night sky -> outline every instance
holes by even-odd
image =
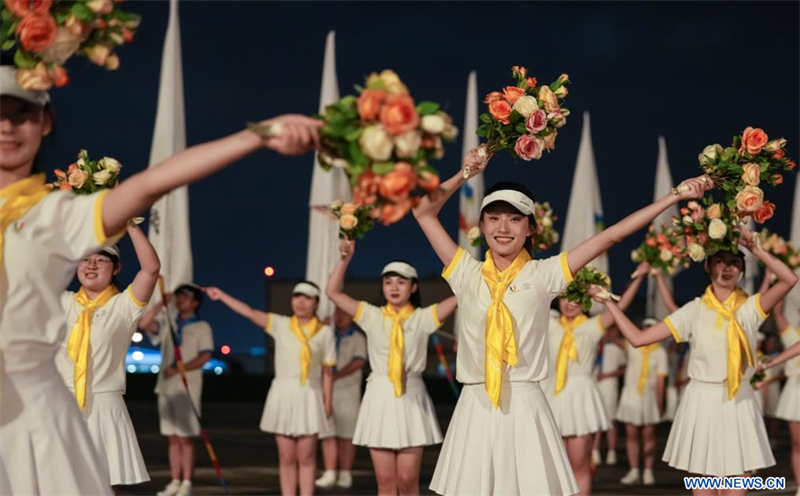
[[[319,2],[197,1],[180,3],[188,144],[197,144],[238,130],[248,122],[288,112],[311,114],[317,112],[325,38],[329,30],[337,31],[337,65],[340,90],[345,95],[371,71],[390,68],[398,72],[417,100],[439,101],[462,127],[468,72],[477,70],[480,96],[510,83],[509,67],[523,64],[541,81],[549,82],[565,71],[573,81],[567,103],[573,115],[559,134],[556,151],[539,161],[515,163],[505,156],[494,159],[485,175],[487,187],[500,180],[516,180],[529,185],[539,201],[550,201],[563,227],[580,135],[582,111],[589,111],[606,223],[611,224],[652,199],[659,134],[665,136],[674,181],[698,174],[697,155],[707,143],[725,143],[747,126],[763,127],[770,137],[787,137],[789,156],[800,156],[798,2],[439,2]],[[219,286],[263,309],[265,265],[275,266],[279,279],[301,279],[305,273],[309,192],[313,155],[289,159],[264,150],[189,189],[196,282]],[[123,65],[113,74],[76,57],[68,66],[71,83],[53,92],[57,132],[47,140],[42,159],[45,169],[67,166],[82,147],[93,157],[112,156],[123,162],[123,178],[147,167],[154,123],[161,53],[168,12],[168,2],[127,1],[121,6],[144,16],[135,41],[119,50]],[[411,216],[390,228],[377,227],[361,244],[351,270],[353,278],[373,278],[390,259],[405,258],[415,263],[422,277],[436,277],[442,268]],[[264,343],[259,332],[227,333],[227,329],[244,325],[220,305],[207,305],[203,314],[234,348]],[[791,175],[780,188],[765,193],[779,208],[767,227],[788,236],[794,179]],[[633,268],[628,256],[642,238],[638,234],[610,252],[611,277],[623,281]],[[675,280],[679,302],[702,291],[703,275],[698,266]],[[446,178],[459,168],[461,138],[434,164]],[[137,266],[128,240],[122,244],[127,264],[120,280],[128,282]],[[455,236],[458,203],[454,198],[441,216]]]

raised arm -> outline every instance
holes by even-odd
[[[204,293],[213,301],[220,301],[230,308],[231,310],[248,319],[263,330],[269,323],[269,313],[254,309],[244,302],[233,297],[216,287],[203,288]]]
[[[666,282],[660,269],[656,269],[654,272],[654,276],[656,280],[656,284],[659,292],[669,312],[672,313],[678,310],[679,306],[675,303],[674,298],[671,292],[667,286]]]
[[[753,232],[746,228],[741,228],[742,235],[739,239],[739,243],[747,249],[762,262],[766,265],[767,269],[773,273],[777,278],[775,284],[765,292],[760,294],[760,305],[764,312],[770,313],[775,306],[784,298],[798,281],[798,276],[787,266],[782,262],[761,248],[760,244],[756,239]]]
[[[596,287],[592,287],[589,292],[596,300],[605,305],[607,309],[607,313],[611,315],[621,332],[632,346],[637,347],[648,345],[657,342],[659,342],[671,336],[671,332],[665,323],[661,322],[644,330],[640,329],[634,324],[630,320],[614,301],[600,298],[596,296],[602,288]]]
[[[449,317],[453,314],[457,307],[457,300],[455,296],[451,296],[438,303],[436,310],[438,322],[443,322]]]
[[[650,265],[646,262],[642,262],[637,268],[634,279],[629,283],[622,295],[618,305],[622,311],[625,311],[631,304],[644,278],[650,272]],[[600,315],[600,323],[604,330],[606,329],[614,323],[614,318],[607,312]]]
[[[794,344],[783,351],[772,359],[765,362],[758,367],[761,371],[779,365],[800,355],[800,340]]]
[[[450,236],[439,220],[438,216],[443,206],[452,195],[466,182],[468,178],[478,174],[484,169],[490,157],[486,153],[485,148],[480,147],[470,151],[465,158],[460,171],[455,175],[440,185],[440,190],[434,199],[427,196],[423,198],[413,212],[417,221],[437,255],[445,266],[449,265],[458,249],[458,245]],[[467,177],[465,178],[465,169]]]
[[[152,342],[157,336],[159,332],[159,327],[156,321],[157,316],[164,309],[164,303],[160,301],[147,310],[140,320],[138,324],[139,329],[146,331],[150,337]]]
[[[778,331],[781,332],[785,331],[790,325],[790,324],[783,311],[784,307],[784,300],[782,300],[777,304],[776,304],[773,310],[773,314]]]
[[[149,302],[152,296],[156,284],[158,280],[160,269],[160,260],[154,248],[140,228],[132,222],[128,222],[127,230],[136,253],[140,268],[131,285],[131,290],[136,299],[141,302]]]
[[[626,217],[621,221],[611,226],[580,244],[568,252],[568,262],[569,268],[573,275],[591,261],[635,232],[649,224],[661,213],[671,206],[682,200],[702,197],[703,193],[713,186],[713,181],[704,177],[699,177],[685,181],[677,188],[678,194],[670,194]]]
[[[358,311],[359,302],[355,299],[346,294],[343,290],[345,276],[347,268],[354,255],[355,249],[355,241],[343,240],[340,244],[340,252],[342,256],[334,268],[328,280],[326,288],[326,295],[335,305],[350,316],[355,316]]]
[[[319,141],[317,130],[321,125],[321,121],[300,115],[285,115],[261,123],[267,125],[280,123],[283,129],[278,136],[265,138],[247,130],[238,132],[227,137],[191,147],[167,159],[156,167],[149,168],[131,177],[109,192],[103,203],[102,211],[104,232],[108,235],[119,232],[130,218],[148,209],[161,196],[178,187],[193,183],[218,171],[262,147],[266,147],[286,155],[295,155],[317,146]]]

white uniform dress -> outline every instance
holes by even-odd
[[[784,363],[784,373],[787,377],[787,380],[783,387],[778,404],[776,408],[774,416],[777,418],[792,422],[800,422],[800,358],[796,357]],[[800,327],[789,327],[781,332],[781,337],[784,347],[789,347],[800,341]]]
[[[125,358],[134,332],[145,310],[146,303],[136,300],[130,287],[112,297],[106,304],[94,311],[91,324],[90,349],[86,394],[86,403],[82,413],[88,427],[91,438],[99,453],[105,452],[111,485],[127,485],[136,484],[150,480],[123,396],[126,388]],[[74,363],[67,352],[67,340],[65,339],[56,358],[56,365],[70,391],[74,396]],[[77,303],[74,292],[63,292],[62,304],[66,314],[67,329],[71,330],[84,308]]]
[[[464,385],[450,423],[429,488],[440,494],[504,494],[575,494],[578,489],[557,425],[539,382],[548,377],[548,329],[550,304],[572,279],[567,263],[566,253],[543,260],[532,260],[526,263],[504,295],[504,302],[512,314],[519,359],[515,367],[503,364],[499,409],[494,407],[485,389],[486,312],[492,302],[489,288],[481,274],[482,264],[460,248],[443,274],[458,298],[459,308],[457,324],[461,331],[457,359],[457,379]]]
[[[648,356],[648,363],[647,378],[644,385],[643,391],[639,391],[639,385],[644,357],[644,347],[635,348],[626,343],[626,349],[628,364],[624,377],[624,384],[615,418],[619,421],[638,426],[653,425],[659,423],[662,419],[658,406],[657,389],[657,379],[668,375],[667,353],[661,345],[656,344]]]
[[[292,437],[318,435],[322,438],[331,436],[333,429],[330,421],[325,414],[321,380],[323,365],[330,366],[336,365],[336,353],[333,332],[328,326],[324,326],[308,341],[311,352],[311,360],[306,384],[301,384],[301,343],[291,329],[289,317],[270,313],[269,322],[265,329],[275,340],[275,375],[268,392],[260,424],[261,431]]]
[[[601,353],[599,370],[595,370],[595,378],[598,372],[607,373],[614,372],[625,366],[626,362],[626,356],[624,351],[612,341],[608,340],[602,344],[603,348]],[[615,376],[613,377],[607,377],[597,382],[597,386],[600,393],[607,416],[609,420],[614,419],[616,413],[619,397],[619,377]]]
[[[74,276],[78,261],[85,256],[114,241],[106,238],[102,224],[102,204],[106,191],[82,197],[58,190],[49,194],[4,230],[3,260],[0,269],[0,494],[111,494],[106,458],[97,453],[73,395],[69,392],[56,368],[54,359],[67,332],[60,297]],[[0,207],[5,201],[0,190]],[[7,188],[19,186],[18,181]],[[36,180],[35,176],[22,181]]]
[[[568,360],[566,381],[562,390],[556,395],[556,366],[563,337],[565,332],[559,321],[551,321],[549,329],[549,368],[550,376],[546,383],[545,392],[562,437],[582,436],[588,434],[604,431],[609,428],[609,419],[593,371],[593,366],[596,360],[596,351],[600,340],[604,338],[604,330],[600,322],[600,317],[595,317],[587,320],[573,329],[578,361]]]
[[[361,400],[361,387],[363,379],[363,368],[335,381],[333,389],[333,413],[331,419],[334,429],[335,438],[352,439],[354,434]],[[353,327],[344,332],[336,332],[337,367],[344,368],[354,360],[367,361],[367,344],[365,335]]]
[[[677,342],[688,340],[692,348],[687,370],[690,381],[682,395],[662,459],[673,467],[696,474],[720,477],[738,475],[775,464],[762,415],[755,399],[755,394],[750,384],[754,369],[750,365],[742,376],[737,396],[732,400],[728,401],[727,372],[727,323],[717,330],[717,312],[710,310],[700,298],[696,298],[671,314],[665,321]],[[760,294],[748,298],[736,312],[736,318],[746,334],[751,350],[756,350],[756,337],[758,329],[766,317],[760,303]]]
[[[766,386],[766,390],[758,390],[756,396],[760,406],[765,417],[775,418],[781,394],[781,386],[779,381],[772,381]],[[772,367],[766,370],[764,374],[764,379],[773,379],[782,375],[785,364]]]
[[[403,322],[404,350],[403,362],[405,377],[405,391],[399,398],[395,396],[394,386],[388,375],[388,366],[392,320],[384,316],[382,308],[361,301],[354,319],[367,336],[367,346],[371,370],[357,420],[353,441],[354,445],[396,450],[412,447],[434,445],[442,442],[442,436],[433,404],[421,376],[426,367],[429,336],[442,325],[437,316],[437,305],[418,308]]]
[[[200,425],[191,404],[201,413],[203,378],[202,367],[185,372],[189,391],[188,395],[179,373],[167,378],[165,373],[169,367],[175,364],[173,343],[169,326],[161,322],[158,336],[151,339],[154,344],[161,344],[162,360],[154,392],[158,395],[160,431],[163,436],[195,437],[200,435]],[[195,316],[179,320],[172,322],[178,337],[183,364],[190,362],[204,352],[214,352],[214,346],[212,330],[209,324]]]

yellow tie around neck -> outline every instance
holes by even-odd
[[[10,185],[0,189],[0,200],[4,200],[0,209],[0,270],[2,270],[4,247],[4,235],[6,228],[20,218],[47,195],[49,191],[45,185],[45,176],[43,172],[15,182]]]
[[[499,407],[502,379],[502,367],[504,362],[514,367],[518,360],[518,354],[517,345],[514,334],[514,327],[512,315],[504,301],[504,295],[513,281],[531,258],[528,252],[523,248],[511,264],[503,271],[498,270],[494,262],[491,251],[487,251],[486,258],[481,271],[482,276],[489,289],[492,301],[487,311],[485,338],[486,343],[485,358],[485,389],[495,409]]]
[[[581,314],[571,320],[564,316],[560,316],[559,323],[564,330],[564,334],[561,341],[556,366],[556,376],[555,395],[559,394],[566,385],[568,368],[568,361],[570,360],[577,362],[578,358],[576,342],[573,331],[574,329],[587,321],[588,316]]]
[[[404,332],[402,324],[415,310],[414,306],[408,303],[398,311],[390,304],[385,305],[382,309],[384,316],[392,320],[392,325],[390,339],[390,348],[388,362],[388,376],[394,387],[396,397],[401,397],[404,391],[404,367],[403,363],[404,353]]]
[[[751,349],[745,332],[735,317],[735,313],[739,307],[745,303],[748,297],[747,293],[738,287],[724,302],[720,302],[714,293],[712,287],[708,286],[702,298],[708,308],[717,312],[716,328],[721,330],[724,323],[728,322],[727,333],[728,352],[727,367],[728,395],[730,401],[734,398],[739,390],[742,373],[742,347],[745,352],[748,364],[753,366],[753,358]]]
[[[639,348],[642,354],[642,360],[639,378],[637,388],[639,394],[643,396],[649,373],[649,355],[659,347],[659,343],[652,343],[652,344],[645,346]]]
[[[298,317],[293,315],[290,320],[290,330],[294,333],[301,345],[301,351],[300,355],[301,365],[301,384],[306,384],[311,363],[312,355],[308,342],[322,329],[323,325],[315,316],[310,320],[301,328]],[[304,328],[307,332],[303,332]]]
[[[85,408],[88,373],[88,364],[90,351],[91,319],[94,311],[108,303],[111,298],[120,292],[115,285],[109,285],[95,298],[91,300],[82,286],[75,296],[76,302],[83,308],[75,324],[72,329],[67,342],[67,351],[74,364],[74,386],[76,399],[81,409]]]

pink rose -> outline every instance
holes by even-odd
[[[566,116],[562,113],[560,109],[557,109],[548,113],[547,118],[555,128],[559,128],[563,127],[566,123]]]
[[[751,155],[756,155],[760,153],[768,141],[768,135],[761,129],[748,126],[744,131],[741,140],[741,145],[738,151],[742,155],[745,151]]]
[[[526,122],[526,128],[529,133],[534,134],[538,133],[547,127],[547,115],[544,110],[538,109],[530,114]]]
[[[528,161],[541,158],[544,143],[539,139],[532,135],[525,134],[519,137],[515,145],[515,153],[523,160]]]
[[[705,213],[703,209],[704,208],[699,207],[699,208],[693,211],[690,215],[692,219],[695,223],[699,223],[703,221]]]
[[[709,237],[708,239],[708,234],[704,232],[700,232],[699,234],[698,232],[698,241],[700,245],[704,246],[707,244]]]

